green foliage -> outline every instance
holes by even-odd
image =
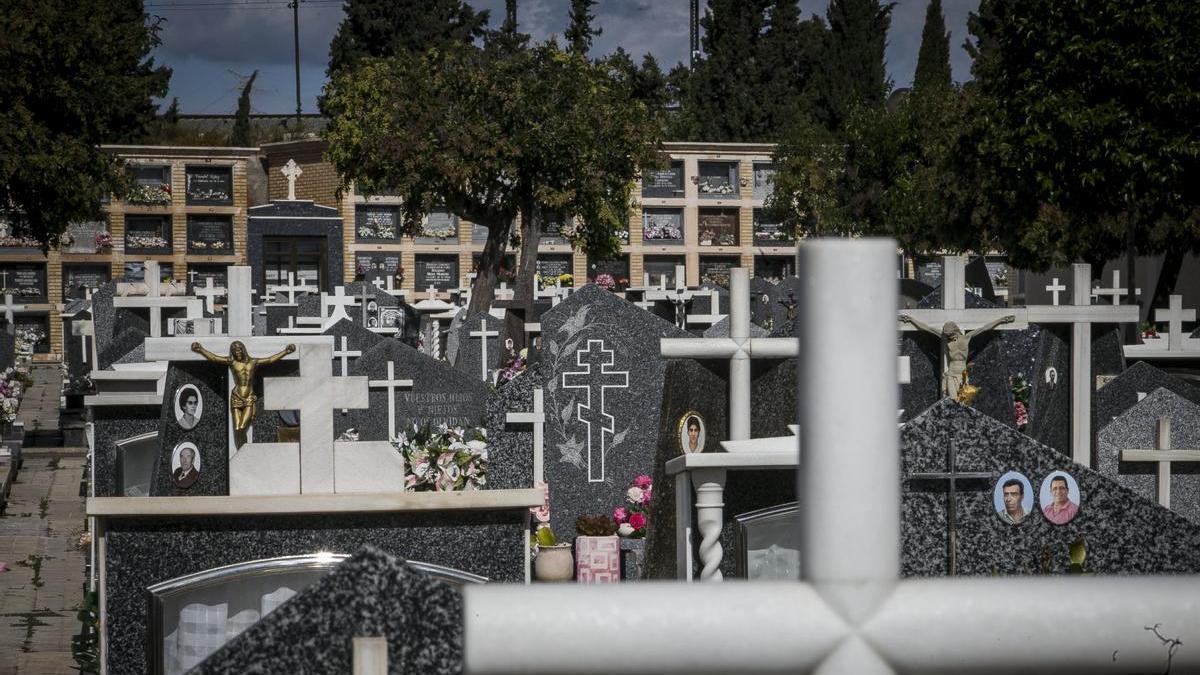
[[[99,148],[100,143],[134,142],[155,113],[151,98],[165,96],[170,69],[155,66],[148,53],[159,44],[159,20],[148,17],[140,0],[80,0],[70,3],[9,0],[0,16],[0,128],[0,215],[46,245],[54,246],[69,223],[101,217],[100,200],[108,194],[122,195],[129,186],[121,161]]]
[[[873,106],[883,102],[891,86],[886,74],[884,56],[893,3],[883,4],[876,0],[831,0],[826,11],[829,33],[823,52],[822,68],[818,83],[817,118],[829,129],[839,129],[854,108],[861,106]]]
[[[330,60],[327,74],[330,79],[354,66],[363,58],[392,56],[404,52],[422,52],[432,47],[440,47],[450,44],[469,44],[476,39],[484,36],[489,16],[487,11],[477,12],[461,0],[347,0],[343,8],[345,16],[330,44]]]
[[[85,592],[83,604],[78,608],[77,617],[81,624],[80,634],[73,636],[71,643],[71,654],[81,674],[92,674],[100,672],[99,634],[99,622],[98,593],[94,591]]]
[[[250,147],[254,145],[254,140],[251,130],[250,113],[251,109],[250,96],[258,73],[256,69],[247,80],[240,94],[234,122],[230,137],[230,145],[236,147]]]
[[[629,73],[606,61],[591,63],[581,55],[562,51],[553,43],[516,51],[489,42],[484,48],[458,47],[364,61],[357,73],[333,79],[324,91],[333,108],[342,112],[331,119],[326,134],[330,145],[327,155],[344,182],[355,181],[361,193],[392,190],[403,197],[403,233],[415,234],[425,213],[442,203],[450,212],[489,229],[472,302],[485,303],[491,296],[504,247],[512,235],[514,218],[520,213],[522,249],[518,293],[529,293],[542,220],[551,213],[578,218],[570,242],[590,255],[610,255],[620,247],[615,233],[627,227],[633,180],[641,168],[658,162],[659,126],[652,111],[634,97],[635,87]]]
[[[592,23],[595,17],[591,12],[592,7],[596,4],[596,0],[571,0],[571,6],[569,12],[569,25],[563,36],[572,51],[577,52],[586,56],[592,44],[594,38],[602,33],[602,29],[592,27]]]
[[[820,70],[821,56],[828,35],[823,22],[815,16],[807,21],[802,21],[796,0],[775,0],[769,8],[765,31],[761,38],[759,52],[756,61],[761,70],[758,96],[762,97],[763,131],[761,140],[774,141],[813,109],[815,93],[814,79]]]
[[[1184,0],[1145,3],[1105,0],[1086,3],[1033,0],[1018,2],[985,0],[968,24],[978,43],[973,71],[982,96],[975,116],[979,167],[984,167],[979,186],[996,239],[1017,266],[1036,269],[1081,260],[1097,264],[1124,253],[1131,244],[1140,255],[1196,247],[1200,242],[1200,197],[1195,189],[1200,176],[1200,87],[1200,44],[1194,38],[1200,27],[1200,3]]]
[[[579,516],[576,520],[576,530],[578,535],[583,536],[611,536],[616,534],[617,530],[617,526],[609,516],[602,514]]]
[[[949,34],[946,30],[941,0],[930,0],[927,10],[914,78],[913,87],[917,91],[929,88],[948,88],[952,82],[949,52]]]
[[[549,524],[543,523],[538,526],[535,537],[536,545],[547,547],[557,545],[558,541],[556,536]]]

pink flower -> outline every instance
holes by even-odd
[[[647,518],[641,513],[635,512],[629,516],[629,524],[636,530],[641,530],[647,525]]]
[[[613,510],[612,519],[618,524],[625,523],[629,518],[627,511],[624,507],[618,507]]]
[[[640,475],[635,478],[632,484],[637,487],[648,490],[652,487],[652,478],[647,475]]]
[[[1016,423],[1020,428],[1028,424],[1028,413],[1026,408],[1022,402],[1018,401],[1014,403],[1014,411],[1016,418]]]
[[[652,490],[649,486],[643,490],[643,496],[642,505],[648,505],[651,499],[652,495]]]

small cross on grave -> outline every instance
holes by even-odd
[[[1160,417],[1157,421],[1156,447],[1152,449],[1123,449],[1120,456],[1121,461],[1132,462],[1148,461],[1157,463],[1156,486],[1158,504],[1166,508],[1171,508],[1171,462],[1200,462],[1200,449],[1172,449],[1171,436],[1171,417]]]
[[[495,296],[497,300],[504,301],[511,300],[515,295],[515,290],[509,289],[506,282],[500,282],[498,288],[495,289]]]
[[[1155,310],[1155,319],[1159,322],[1164,322],[1168,324],[1168,350],[1175,351],[1183,349],[1186,336],[1183,330],[1182,322],[1187,321],[1192,322],[1196,321],[1196,310],[1192,309],[1184,310],[1182,306],[1182,295],[1174,294],[1169,297],[1169,306],[1165,309],[1159,308]]]
[[[1112,283],[1112,288],[1103,288],[1097,287],[1092,289],[1092,295],[1098,297],[1107,296],[1111,296],[1111,304],[1115,306],[1120,305],[1120,301],[1121,297],[1127,294],[1129,289],[1120,286],[1120,270],[1113,270]],[[1134,291],[1136,297],[1141,294],[1141,288],[1137,288]]]
[[[543,406],[544,400],[544,393],[542,387],[538,387],[533,390],[533,407],[531,412],[506,412],[506,422],[510,424],[531,424],[533,428],[533,476],[534,484],[544,481],[544,456],[543,452],[545,415]]]
[[[1045,287],[1047,291],[1051,292],[1052,296],[1052,306],[1059,306],[1060,302],[1059,297],[1060,292],[1067,290],[1066,286],[1060,283],[1059,279],[1056,277],[1052,279],[1052,284],[1048,285]]]
[[[470,337],[481,339],[481,377],[483,381],[488,382],[489,380],[487,350],[487,337],[499,337],[499,331],[487,331],[487,323],[486,319],[480,319],[481,325],[479,331],[472,331],[469,333]]]
[[[708,289],[707,291],[695,291],[696,296],[703,294],[707,294],[710,299],[710,306],[707,314],[689,314],[687,317],[687,323],[698,323],[712,326],[725,317],[720,312],[720,292],[716,289]]]
[[[203,318],[203,302],[200,298],[184,296],[160,296],[160,274],[158,261],[144,261],[144,281],[147,291],[146,296],[118,297],[113,298],[113,307],[148,309],[150,317],[150,329],[151,337],[162,337],[162,308],[185,308],[185,317],[189,319]]]
[[[76,320],[71,322],[71,326],[72,334],[79,337],[80,341],[81,357],[81,363],[86,364],[96,362],[94,355],[94,324],[89,318],[88,320]],[[93,340],[89,340],[90,336]]]
[[[198,276],[198,272],[195,269],[191,269],[186,273],[190,283],[194,286],[195,282],[195,277]]]
[[[14,324],[14,312],[23,312],[27,306],[13,304],[13,297],[11,293],[4,293],[4,303],[1,307],[4,311],[5,318],[11,330]],[[4,274],[2,271],[0,274]]]
[[[731,273],[729,337],[715,338],[662,338],[660,345],[661,355],[665,358],[726,358],[730,359],[729,384],[729,428],[730,440],[745,440],[750,438],[751,360],[755,358],[790,358],[799,355],[799,345],[795,338],[750,338],[749,275],[747,268],[732,268]]]
[[[340,337],[340,350],[335,349],[332,354],[335,359],[340,359],[341,365],[341,377],[348,377],[348,358],[352,357],[356,358],[362,355],[362,352],[358,350],[348,350],[347,336],[340,336]]]
[[[204,298],[206,309],[210,314],[215,312],[215,298],[219,296],[226,296],[226,289],[223,287],[218,287],[214,286],[213,277],[207,277],[205,286],[193,289],[193,295]]]
[[[562,389],[581,389],[585,391],[584,400],[577,404],[576,418],[587,426],[588,482],[601,482],[605,481],[605,432],[611,437],[615,430],[614,418],[606,412],[605,391],[611,388],[628,388],[629,371],[616,371],[611,369],[614,364],[614,351],[606,348],[603,340],[590,338],[585,346],[577,351],[576,364],[584,370],[564,372],[562,378]]]
[[[370,283],[376,288],[381,290],[385,290],[386,283],[385,278],[376,276],[378,277],[373,278]]]
[[[410,379],[395,379],[394,362],[390,360],[387,363],[387,378],[383,380],[368,380],[368,386],[372,388],[387,388],[389,440],[398,437],[398,431],[396,424],[395,391],[400,388],[411,388],[415,383]]]
[[[326,314],[326,319],[321,330],[326,330],[342,319],[351,320],[345,308],[359,305],[355,298],[345,295],[344,286],[335,287],[333,296],[323,293],[321,295],[322,312]],[[332,306],[332,311],[328,311]]]
[[[287,293],[287,304],[296,304],[296,294],[301,293],[308,292],[309,288],[305,279],[302,277],[297,285],[294,272],[288,272],[288,283],[285,285],[277,285],[269,286],[267,290],[269,295],[273,297],[275,293]]]
[[[294,159],[289,159],[287,163],[281,168],[281,172],[288,181],[288,194],[287,201],[296,201],[295,190],[295,184],[298,177],[303,174],[303,170],[299,166]]]
[[[985,472],[960,472],[957,468],[956,444],[952,441],[948,451],[949,472],[917,473],[912,474],[912,480],[923,481],[948,481],[948,532],[949,576],[956,576],[957,527],[956,522],[957,500],[957,482],[961,480],[979,483],[990,481],[993,477],[991,473]]]

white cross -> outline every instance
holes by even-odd
[[[213,277],[207,277],[205,286],[198,289],[194,288],[192,293],[196,296],[203,297],[205,301],[206,310],[210,313],[215,313],[215,297],[226,295],[226,289],[223,287],[214,287]]]
[[[151,337],[161,337],[162,327],[162,316],[161,312],[163,308],[185,308],[185,318],[203,318],[203,301],[195,297],[169,297],[160,295],[160,285],[161,279],[158,261],[149,260],[144,262],[144,280],[147,290],[146,296],[130,297],[114,297],[113,302],[114,307],[148,309],[150,317],[150,327]]]
[[[588,482],[605,482],[606,454],[605,443],[606,433],[610,438],[615,430],[615,419],[606,409],[606,391],[611,388],[622,389],[628,388],[629,372],[610,369],[615,363],[614,351],[607,348],[603,340],[588,339],[585,346],[576,351],[576,365],[582,367],[582,371],[570,371],[562,373],[562,389],[584,389],[584,399],[576,403],[576,419],[587,426]]]
[[[427,289],[427,300],[434,301],[438,299],[439,292],[435,285],[430,285]]]
[[[348,350],[347,336],[340,336],[340,350],[335,349],[332,353],[333,358],[341,359],[341,377],[348,377],[348,358],[353,357],[357,358],[363,354],[360,350]]]
[[[81,359],[81,363],[85,364],[90,363],[97,363],[94,354],[94,325],[91,319],[85,320],[75,320],[71,322],[72,333],[80,338]],[[90,347],[88,337],[93,337]]]
[[[507,672],[578,672],[581,664],[602,664],[592,670],[683,674],[692,672],[862,674],[948,672],[967,674],[1006,672],[1162,672],[1169,650],[1147,627],[1192,645],[1200,636],[1194,617],[1200,597],[1200,576],[901,578],[900,461],[895,418],[898,391],[894,383],[896,279],[889,273],[897,253],[894,240],[822,240],[800,243],[801,281],[798,328],[802,331],[798,384],[802,457],[796,472],[802,582],[688,586],[678,583],[649,583],[619,593],[576,584],[472,585],[463,588],[465,651],[469,664],[498,664]],[[629,640],[630,601],[636,594],[638,626],[655,626],[657,640],[628,649],[611,649]],[[1174,653],[1172,673],[1200,671],[1200,651],[1186,647]],[[853,475],[856,488],[851,504],[845,494],[845,478]],[[571,644],[571,650],[545,650],[545,644]]]
[[[190,269],[187,273],[188,278],[190,282],[194,285],[195,281],[195,277],[199,274],[195,269]]]
[[[1155,319],[1159,322],[1164,322],[1168,324],[1168,350],[1175,351],[1183,348],[1186,336],[1182,327],[1182,321],[1192,322],[1196,320],[1196,310],[1192,309],[1184,310],[1182,306],[1182,295],[1172,294],[1169,298],[1169,306],[1165,309],[1159,308],[1155,310]]]
[[[321,293],[321,303],[322,313],[326,318],[322,330],[326,330],[342,319],[351,320],[345,308],[359,305],[355,298],[345,295],[344,287],[339,286],[334,289],[334,294],[331,296],[325,293]],[[328,311],[331,306],[333,311]]]
[[[720,305],[720,292],[716,289],[710,289],[706,291],[696,291],[697,295],[704,293],[708,295],[710,299],[710,307],[707,314],[689,314],[686,319],[688,323],[701,323],[707,325],[713,325],[719,322],[725,315],[720,314],[719,303]]]
[[[288,272],[288,283],[285,285],[277,285],[269,286],[267,290],[269,295],[273,297],[275,293],[286,293],[288,297],[287,304],[295,304],[295,297],[297,293],[301,293],[308,292],[309,288],[305,279],[301,278],[298,285],[295,280],[295,276],[293,272]]]
[[[287,163],[281,169],[281,173],[285,176],[288,181],[288,201],[296,201],[295,190],[295,184],[298,177],[304,172],[295,161],[294,159],[289,159]]]
[[[794,338],[750,338],[749,271],[741,267],[731,269],[729,338],[661,338],[661,355],[665,358],[730,358],[729,385],[729,428],[730,440],[743,440],[751,438],[750,420],[751,380],[751,360],[755,358],[781,359],[795,357],[799,352],[798,341]]]
[[[1171,417],[1160,417],[1157,421],[1157,440],[1155,449],[1123,449],[1120,456],[1121,461],[1147,461],[1157,463],[1156,488],[1158,504],[1166,508],[1171,508],[1171,462],[1200,462],[1200,449],[1172,449],[1171,436]]]
[[[1093,296],[1111,296],[1111,305],[1120,305],[1120,300],[1123,295],[1127,294],[1129,289],[1121,287],[1120,280],[1120,271],[1114,269],[1112,277],[1112,287],[1107,289],[1098,287],[1094,288],[1092,292]],[[1142,289],[1135,289],[1135,295],[1140,295]]]
[[[389,441],[399,435],[396,425],[395,390],[402,387],[412,387],[414,383],[412,379],[395,379],[394,370],[394,362],[390,360],[387,363],[387,378],[383,380],[368,380],[368,386],[374,388],[387,388]]]
[[[499,337],[499,332],[495,331],[488,331],[486,318],[479,321],[481,325],[479,331],[472,331],[469,333],[470,337],[481,338],[481,377],[486,383],[488,380],[487,337]]]
[[[515,295],[515,290],[507,288],[507,282],[500,282],[498,288],[494,290],[496,299],[502,301],[511,300]]]
[[[531,412],[506,412],[506,423],[523,424],[533,424],[533,480],[535,485],[540,482],[544,482],[544,457],[543,452],[545,415],[543,405],[544,401],[543,390],[540,386],[533,389],[533,407]]]
[[[1051,285],[1046,285],[1046,290],[1052,292],[1052,305],[1057,307],[1060,303],[1059,298],[1059,293],[1067,289],[1066,285],[1062,285],[1057,277],[1054,277]]]
[[[14,321],[14,312],[22,312],[26,309],[26,305],[19,305],[13,304],[13,297],[11,293],[4,293],[4,304],[0,308],[4,309],[6,321],[11,325]]]

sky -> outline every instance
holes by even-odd
[[[293,26],[293,13],[286,0],[146,0],[147,12],[163,18],[161,44],[152,54],[156,62],[173,68],[168,99],[178,97],[183,114],[226,114],[234,112],[243,82],[255,70],[260,71],[251,97],[253,112],[289,114],[296,110]],[[593,10],[602,33],[593,43],[592,56],[608,54],[620,46],[639,60],[644,53],[653,53],[664,70],[687,60],[689,0],[600,0]],[[329,44],[342,19],[342,0],[301,0],[299,12],[300,84],[303,113],[316,112],[316,99],[324,83]],[[894,5],[886,55],[888,74],[896,88],[911,85],[928,0],[898,0]],[[569,0],[519,0],[518,28],[538,40],[561,35],[568,21]],[[968,13],[976,8],[979,0],[942,0],[950,40],[952,73],[958,83],[969,78],[970,59],[963,49]],[[467,0],[474,8],[490,10],[493,27],[499,25],[504,15],[504,0]],[[823,17],[829,0],[799,0],[804,19],[816,14]]]

